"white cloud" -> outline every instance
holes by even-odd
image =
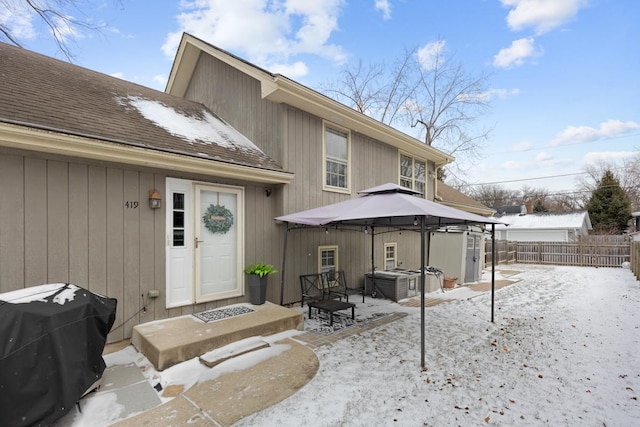
[[[536,155],[535,160],[537,162],[542,162],[549,161],[553,160],[553,158],[549,153],[545,152],[541,152]]]
[[[385,20],[389,20],[391,17],[391,6],[388,0],[375,0],[375,9],[381,11],[383,16],[384,21]]]
[[[418,60],[422,67],[424,69],[428,71],[434,69],[436,65],[436,60],[443,61],[441,54],[444,49],[446,42],[445,40],[439,40],[437,41],[428,43],[417,51]]]
[[[153,76],[153,81],[159,85],[164,86],[166,85],[168,79],[166,75],[162,74],[158,74],[158,75]]]
[[[168,35],[162,49],[167,56],[173,57],[179,43],[182,32],[186,32],[224,49],[245,55],[247,59],[266,68],[266,63],[276,68],[282,67],[299,72],[306,69],[298,63],[290,64],[290,57],[300,54],[311,54],[323,56],[337,62],[342,62],[347,58],[342,48],[329,42],[331,34],[338,29],[338,18],[344,0],[309,1],[305,0],[198,0],[181,2],[182,13],[177,17],[179,29]]]
[[[534,145],[532,142],[528,141],[524,141],[513,145],[506,151],[513,152],[524,152],[533,149]]]
[[[304,62],[298,61],[292,64],[275,64],[267,67],[273,73],[281,74],[290,78],[294,78],[306,75],[309,70],[307,66]]]
[[[16,39],[32,39],[36,37],[36,32],[33,26],[32,21],[33,14],[26,8],[26,3],[22,1],[10,0],[2,0],[0,4],[5,7],[0,7],[0,24],[8,29]]]
[[[619,120],[610,120],[601,123],[599,128],[595,128],[588,126],[569,126],[558,134],[554,140],[549,144],[552,146],[571,144],[576,144],[590,142],[602,139],[610,138],[631,132],[640,128],[640,123],[631,121],[623,122]]]
[[[535,57],[540,55],[541,51],[536,49],[535,44],[535,40],[532,38],[522,38],[524,39],[519,39],[512,42],[510,47],[502,49],[494,57],[493,66],[501,68],[510,68],[522,65],[527,58]]]
[[[518,88],[510,89],[506,89],[492,88],[475,96],[476,99],[484,101],[490,101],[495,98],[506,99],[512,96],[519,95],[520,91]]]
[[[509,26],[513,31],[520,31],[529,28],[533,28],[537,34],[542,34],[560,26],[574,18],[577,14],[580,8],[586,6],[587,0],[501,0],[502,5],[511,9],[506,19]]]
[[[629,151],[625,151],[621,152],[588,152],[584,157],[584,162],[587,164],[600,164],[604,162],[615,162],[619,160],[623,160],[632,158],[638,154],[637,152]]]
[[[526,170],[535,172],[542,168],[546,168],[565,167],[573,163],[573,160],[569,159],[555,159],[547,153],[542,152],[537,155],[535,159],[527,160],[508,160],[496,166],[493,166],[493,172],[497,171],[501,169],[510,171],[519,170]]]

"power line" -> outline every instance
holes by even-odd
[[[564,174],[553,175],[534,177],[520,179],[516,179],[500,181],[489,182],[481,183],[465,183],[459,186],[459,188],[473,186],[489,185],[510,183],[519,182],[556,178],[570,176],[583,175],[587,175],[591,173],[586,171],[584,172],[580,172]],[[626,168],[623,166],[616,167],[606,168],[612,170],[620,170]]]
[[[469,183],[461,185],[460,187],[471,186],[488,185],[508,183],[528,181],[535,180],[547,179],[579,175],[588,174],[588,172],[579,172],[577,173],[563,174],[547,176],[529,178],[510,180],[481,183],[469,184]]]

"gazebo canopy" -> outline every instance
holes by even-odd
[[[372,227],[372,267],[373,265],[373,243],[374,231],[376,227],[406,228],[420,231],[421,237],[421,283],[425,283],[425,262],[428,258],[425,241],[426,230],[450,226],[479,225],[492,224],[492,238],[495,234],[495,224],[504,224],[499,220],[470,213],[433,202],[416,196],[421,193],[393,183],[388,183],[359,192],[360,196],[342,202],[274,218],[279,221],[315,227],[330,227],[367,226]],[[425,312],[424,299],[425,287],[421,286],[421,367],[425,367]],[[495,266],[493,262],[495,254],[492,258],[492,276],[491,321],[494,322]],[[282,272],[284,273],[286,260],[286,235],[285,240]],[[284,286],[284,274],[281,283],[281,299]],[[285,232],[289,231],[288,224]],[[375,287],[375,274],[373,278]]]
[[[466,212],[415,196],[420,193],[408,188],[393,183],[389,183],[358,192],[360,197],[350,199],[345,201],[279,217],[275,219],[283,222],[315,226],[349,225],[383,227],[420,227],[420,218],[424,218],[424,225],[429,228],[436,227],[468,225],[502,224],[499,220]]]

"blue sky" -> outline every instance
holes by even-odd
[[[100,31],[77,30],[70,44],[76,64],[163,91],[181,33],[185,31],[274,72],[278,72],[313,88],[330,80],[348,63],[391,61],[408,48],[419,48],[443,39],[445,56],[463,64],[468,73],[488,72],[492,110],[478,121],[478,127],[493,127],[490,140],[483,146],[483,158],[468,166],[470,183],[496,183],[515,190],[525,185],[559,192],[573,190],[584,166],[605,160],[617,165],[639,153],[640,136],[640,2],[632,0],[300,0],[210,0],[183,1],[97,0],[78,2],[85,15],[74,9],[66,12],[102,27]],[[0,21],[20,31],[23,47],[61,59],[65,59],[39,22],[20,13],[20,0],[1,0],[6,9],[0,12]]]

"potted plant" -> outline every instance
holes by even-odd
[[[257,263],[249,266],[244,271],[249,277],[248,283],[249,283],[250,304],[259,305],[264,304],[266,300],[266,288],[268,275],[277,273],[272,264]]]
[[[443,284],[444,288],[448,288],[450,289],[455,287],[457,279],[457,277],[446,277],[443,279],[444,283]]]

